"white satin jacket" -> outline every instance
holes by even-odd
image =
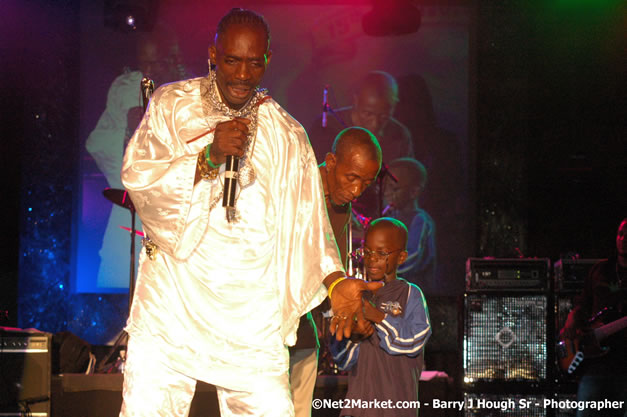
[[[212,207],[223,188],[223,166],[218,179],[194,183],[197,155],[214,138],[212,133],[191,141],[227,118],[211,108],[201,88],[202,77],[165,85],[155,91],[145,116],[126,149],[121,178],[136,207],[146,234],[159,248],[156,259],[151,260],[142,252],[134,301],[127,327],[128,334],[149,336],[162,346],[166,360],[176,363],[180,371],[202,380],[235,389],[243,389],[250,375],[269,372],[277,375],[286,372],[288,358],[286,345],[293,345],[300,316],[319,304],[327,294],[322,280],[329,274],[343,269],[326,211],[321,181],[313,152],[303,127],[271,98],[260,104],[255,149],[250,159],[258,176],[253,184],[241,190],[237,202],[242,221],[232,224],[227,222],[221,199]]]

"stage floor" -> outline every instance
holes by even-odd
[[[51,392],[51,417],[66,417],[70,416],[91,417],[117,417],[121,406],[123,378],[123,374],[94,374],[90,375],[76,374],[65,374],[52,377]],[[425,371],[421,377],[420,388],[420,400],[424,401],[453,399],[453,380],[443,372]],[[220,415],[214,386],[198,382],[196,394],[192,402],[190,417],[216,417]],[[347,378],[343,376],[322,375],[317,378],[314,398],[339,400],[344,398],[347,386]],[[450,417],[454,414],[446,414],[444,410],[425,409],[420,410],[420,417]],[[340,410],[325,408],[312,411],[312,417],[337,417]]]

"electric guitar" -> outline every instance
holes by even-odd
[[[569,375],[574,375],[578,368],[585,359],[600,357],[604,355],[609,351],[609,347],[602,347],[601,342],[611,335],[627,328],[627,316],[604,325],[600,323],[596,324],[597,327],[585,332],[580,336],[574,339],[564,337],[559,340],[556,347],[556,352],[559,366],[561,371]]]

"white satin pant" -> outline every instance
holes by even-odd
[[[124,374],[123,401],[120,417],[188,417],[196,386],[196,380],[180,373],[163,363],[161,355],[148,344],[132,338],[129,342]],[[248,391],[238,391],[216,386],[221,417],[253,416],[258,417],[294,417],[294,409],[290,392],[288,373],[278,383],[276,378],[262,378]]]

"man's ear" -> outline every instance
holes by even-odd
[[[266,59],[266,68],[270,63],[272,55],[272,50],[268,50],[266,54],[265,53]]]
[[[405,251],[401,251],[398,258],[398,264],[400,265],[404,263],[407,260],[408,254],[407,250],[403,250]]]
[[[209,57],[213,65],[217,64],[216,63],[217,57],[217,53],[215,45],[210,45],[208,49]]]
[[[335,154],[328,152],[325,157],[325,161],[327,169],[327,170],[331,169],[335,169],[336,164],[337,162]]]

